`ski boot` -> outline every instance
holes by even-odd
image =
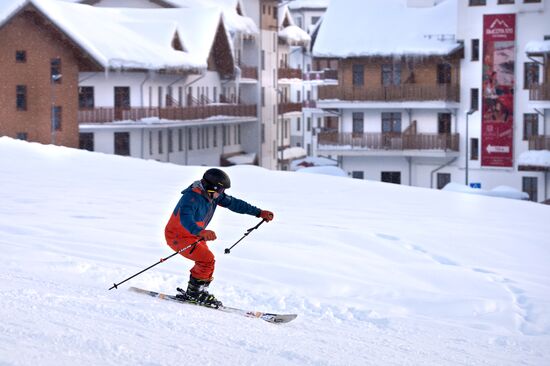
[[[188,287],[186,291],[180,288],[176,289],[180,293],[176,295],[176,298],[203,306],[215,308],[222,306],[222,302],[216,299],[214,295],[210,294],[208,291],[208,287],[211,281],[205,280],[200,280],[190,276],[190,279],[188,283]]]

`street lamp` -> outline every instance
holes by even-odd
[[[466,137],[465,158],[465,182],[466,186],[469,186],[469,158],[468,154],[469,146],[469,116],[476,112],[476,109],[470,109],[470,110],[466,112],[466,134],[465,139]]]

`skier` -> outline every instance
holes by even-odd
[[[187,290],[177,289],[181,293],[176,296],[184,300],[215,308],[222,306],[221,302],[208,292],[208,288],[213,279],[213,275],[215,262],[213,254],[205,242],[217,239],[216,232],[205,229],[212,218],[217,206],[224,207],[238,213],[252,215],[263,219],[268,222],[273,220],[274,216],[272,212],[260,209],[242,200],[226,195],[225,190],[231,187],[230,179],[228,175],[220,169],[214,168],[206,170],[201,180],[196,181],[183,191],[180,199],[173,212],[165,229],[165,235],[167,243],[175,252],[199,240],[197,244],[180,253],[186,258],[193,260],[195,264],[191,269]]]

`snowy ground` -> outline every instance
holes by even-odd
[[[523,201],[414,188],[328,176],[267,171],[256,167],[227,168],[234,186],[228,193],[276,213],[275,221],[262,225],[227,255],[222,252],[259,221],[255,217],[239,215],[220,208],[209,228],[216,231],[219,239],[210,244],[218,259],[212,290],[225,304],[249,309],[299,313],[298,319],[282,326],[205,309],[157,300],[127,291],[131,285],[170,292],[186,283],[190,262],[177,256],[110,292],[109,286],[171,254],[163,239],[163,228],[183,188],[202,175],[205,167],[185,167],[22,142],[2,137],[0,141],[0,365],[515,365],[550,365],[550,207]]]

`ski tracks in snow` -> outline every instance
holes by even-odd
[[[454,269],[460,269],[466,272],[474,273],[480,276],[483,280],[494,284],[497,286],[509,296],[514,315],[514,320],[517,332],[522,335],[546,335],[550,334],[549,330],[537,330],[536,326],[537,320],[533,305],[528,296],[526,291],[515,281],[490,270],[462,265],[457,261],[450,258],[433,253],[421,246],[401,239],[395,236],[382,233],[376,233],[372,235],[393,245],[398,244],[402,247],[417,254],[417,255],[428,259],[437,265],[446,266],[450,266]],[[488,305],[490,311],[496,311],[496,304]]]

